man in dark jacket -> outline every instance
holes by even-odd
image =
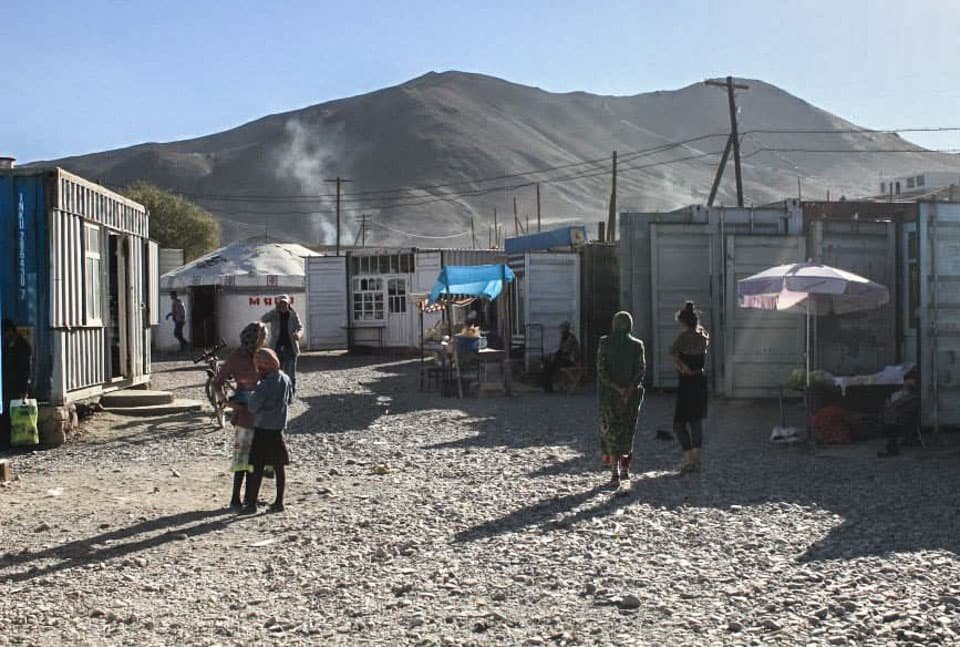
[[[8,319],[4,319],[2,323],[3,335],[3,352],[2,381],[3,413],[0,422],[0,449],[6,449],[10,447],[11,433],[9,409],[11,400],[23,398],[29,394],[32,371],[32,352],[29,343],[18,331],[14,323]]]
[[[544,363],[543,384],[545,392],[552,393],[554,376],[560,368],[578,366],[580,352],[578,340],[572,332],[570,322],[565,321],[560,324],[560,340],[558,350],[546,358]]]
[[[280,360],[282,369],[290,379],[295,394],[296,392],[296,378],[297,362],[300,352],[300,341],[303,331],[303,327],[298,313],[292,306],[290,297],[286,295],[281,295],[275,298],[276,308],[270,311],[262,317],[261,321],[270,327],[270,340],[269,345],[276,353]]]

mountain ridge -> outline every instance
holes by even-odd
[[[646,210],[668,209],[705,201],[730,124],[724,89],[697,83],[675,89],[621,96],[576,91],[556,93],[478,73],[430,72],[398,85],[265,116],[217,133],[173,142],[151,142],[48,162],[116,187],[142,179],[192,198],[215,214],[222,225],[224,243],[268,230],[275,236],[330,243],[334,229],[332,186],[325,181],[338,176],[353,180],[344,188],[345,244],[353,241],[362,213],[370,224],[367,239],[375,244],[420,243],[441,236],[463,233],[450,244],[468,245],[471,219],[483,244],[496,206],[502,222],[512,220],[512,198],[519,198],[520,222],[536,214],[531,185],[540,181],[545,223],[594,222],[605,219],[609,194],[609,155],[621,150],[618,196],[621,209]],[[856,125],[762,80],[746,79],[751,89],[737,95],[744,161],[744,187],[749,201],[759,204],[795,195],[798,175],[808,196],[832,190],[839,196],[876,192],[880,171],[892,176],[930,170],[960,170],[960,159],[926,151],[895,135],[864,131],[805,134],[755,131],[812,130],[855,131]],[[893,149],[916,152],[879,154],[803,152],[812,149]],[[727,169],[718,201],[733,201],[732,169]],[[384,191],[423,185],[435,187],[426,191]],[[670,145],[660,153],[630,153]],[[679,146],[673,143],[705,135],[703,139]],[[479,179],[516,176],[515,182]],[[501,184],[512,189],[484,192]]]

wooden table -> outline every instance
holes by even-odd
[[[475,352],[458,354],[458,358],[462,363],[473,362],[479,363],[478,380],[481,384],[485,383],[486,371],[487,366],[492,363],[496,363],[500,365],[501,377],[501,381],[504,391],[508,395],[512,395],[512,391],[510,379],[509,354],[504,350],[485,348]]]

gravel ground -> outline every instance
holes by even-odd
[[[189,645],[279,644],[409,645],[947,645],[960,643],[960,530],[956,504],[960,483],[957,452],[945,443],[886,462],[875,459],[876,442],[824,451],[772,446],[765,440],[778,414],[769,404],[713,403],[702,474],[679,477],[675,470],[679,453],[672,443],[655,440],[654,429],[667,428],[673,409],[669,395],[649,396],[630,489],[604,491],[595,442],[595,401],[589,389],[572,396],[529,394],[456,400],[417,392],[416,361],[320,354],[303,358],[288,442],[292,456],[285,513],[245,517],[228,514],[230,432],[215,430],[205,415],[148,420],[99,415],[86,423],[82,435],[57,450],[13,456],[19,480],[0,489],[0,644]],[[198,398],[203,374],[183,363],[156,363],[155,386]],[[266,481],[261,498],[272,499],[272,481]]]

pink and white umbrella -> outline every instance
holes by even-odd
[[[816,315],[841,314],[876,309],[890,302],[889,292],[886,287],[860,276],[844,270],[816,263],[798,263],[778,266],[738,281],[738,293],[741,307],[768,310],[785,311]]]
[[[744,308],[801,313],[807,317],[806,350],[807,387],[809,387],[810,359],[810,315],[843,314],[879,308],[891,301],[888,288],[851,272],[821,264],[808,262],[777,266],[738,281],[739,305]]]

